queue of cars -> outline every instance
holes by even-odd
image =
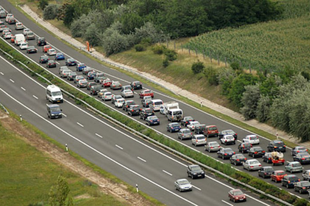
[[[141,82],[137,81],[130,82],[130,85],[122,85],[119,81],[113,80],[105,76],[103,72],[98,72],[82,63],[80,63],[74,59],[70,58],[66,59],[65,55],[46,43],[45,37],[38,37],[36,41],[37,46],[41,46],[44,54],[40,57],[39,62],[49,68],[57,67],[57,62],[64,60],[66,65],[59,68],[59,73],[60,77],[65,78],[69,81],[73,81],[76,86],[80,88],[87,88],[91,95],[96,95],[104,101],[110,101],[117,108],[122,108],[127,114],[132,116],[136,115],[148,125],[160,125],[160,120],[156,115],[156,111],[166,116],[168,120],[172,122],[167,125],[167,131],[177,133],[177,138],[181,140],[190,139],[194,146],[204,145],[205,150],[209,152],[217,152],[218,158],[227,159],[234,165],[242,165],[244,169],[251,171],[256,169],[261,177],[268,178],[267,170],[270,170],[270,166],[263,167],[257,159],[247,159],[243,154],[247,153],[254,158],[261,158],[267,162],[272,158],[267,156],[273,151],[286,152],[286,147],[282,141],[271,141],[267,148],[267,153],[260,147],[252,147],[260,144],[258,136],[253,134],[248,135],[242,139],[242,143],[239,144],[238,149],[242,154],[237,153],[230,148],[225,148],[220,145],[236,144],[238,137],[237,133],[230,129],[219,131],[216,125],[210,125],[202,124],[190,116],[185,116],[177,102],[164,102],[159,99],[154,99],[154,93],[148,89],[144,89]],[[23,30],[23,34],[11,35],[11,42],[16,44],[23,45],[23,49],[27,48],[27,53],[38,52],[38,49],[34,46],[28,46],[27,40],[32,40],[33,32],[26,28],[19,21],[15,25],[16,30]],[[296,161],[302,164],[310,163],[310,157],[306,154],[302,148],[297,147],[292,150],[292,154],[294,157],[294,162],[286,163],[284,172],[301,172],[306,177],[309,172],[304,174],[305,171],[296,169]],[[142,103],[137,103],[133,100],[127,100],[135,95],[137,90],[141,90],[138,94]],[[211,137],[217,137],[219,141],[209,141]],[[120,94],[115,94],[115,90],[121,90]],[[5,34],[9,35],[10,30],[5,30]],[[21,35],[25,36],[23,41],[19,39],[23,39]]]

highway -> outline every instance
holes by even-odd
[[[191,180],[194,187],[192,192],[180,193],[174,190],[173,182],[179,178],[187,178],[186,171],[187,163],[180,159],[172,156],[152,145],[140,140],[122,129],[118,128],[101,118],[90,113],[75,105],[67,99],[64,103],[60,105],[65,115],[62,119],[57,119],[51,120],[47,118],[46,111],[45,86],[37,82],[20,70],[9,63],[1,57],[0,62],[1,66],[0,71],[0,98],[2,103],[17,114],[21,114],[23,118],[62,144],[68,144],[69,148],[83,157],[107,171],[134,186],[138,183],[140,190],[150,195],[162,202],[168,205],[204,205],[207,203],[213,205],[234,205],[228,202],[227,192],[232,186],[222,182],[210,174],[205,179],[199,179]],[[255,199],[249,198],[246,204],[257,205],[271,205]]]
[[[61,51],[66,55],[66,59],[69,56],[91,67],[104,72],[106,76],[110,77],[113,80],[119,80],[124,85],[129,84],[133,79],[117,71],[106,67],[92,60],[73,49],[64,44],[44,30],[39,27],[27,18],[6,1],[0,4],[6,9],[14,14],[16,18],[38,35],[46,37],[47,41],[56,48],[57,51]],[[252,133],[250,132],[217,118],[191,106],[185,103],[178,101],[186,116],[188,115],[193,117],[201,123],[209,125],[207,124],[217,125],[220,131],[226,129],[231,129],[238,133],[238,141],[242,140],[247,135]],[[167,132],[166,129],[167,124],[169,123],[165,116],[157,114],[161,121],[161,125],[153,127],[156,131],[165,135],[169,138],[173,139],[198,151],[200,151],[207,155],[211,156],[218,160],[216,153],[209,153],[205,152],[203,147],[196,147],[192,146],[190,141],[185,140],[181,141],[177,139],[177,134]],[[151,89],[155,92],[155,99],[161,99],[165,102],[173,100],[173,99],[166,95],[147,85],[143,86]],[[41,48],[36,47],[40,50],[37,54],[26,55],[36,62],[38,62],[40,56],[43,55]],[[65,61],[58,61],[58,65],[57,68],[46,69],[50,72],[58,76],[59,66],[65,65]],[[260,137],[260,144],[259,146],[266,150],[269,141],[263,137]],[[285,154],[285,159],[292,162],[291,151],[289,148]],[[117,111],[125,114],[123,110],[114,108],[110,102],[101,102],[104,104]],[[257,177],[257,172],[249,172],[242,169],[242,166],[235,166],[239,169],[249,173],[256,177]],[[136,103],[140,104],[140,100],[137,93],[133,99],[134,99]],[[129,117],[136,121],[140,122],[143,124],[145,123],[137,117]],[[230,146],[236,153],[238,144]],[[270,165],[266,163],[263,163],[261,158],[256,158],[261,162],[263,166]],[[267,179],[265,180],[280,187],[281,187],[280,183],[274,183]],[[13,33],[17,33],[14,29],[14,25],[9,25]],[[274,166],[274,169],[284,169],[284,166]],[[30,39],[29,44],[31,45],[35,45],[35,41]],[[218,138],[210,138],[210,140],[219,142]],[[304,165],[304,169],[310,169],[310,165]],[[219,160],[225,163],[229,163],[229,160]],[[287,190],[297,195],[291,188]],[[119,91],[112,91],[112,93],[119,94]],[[297,173],[296,175],[301,178],[301,174]],[[68,81],[64,80],[69,84],[75,85]],[[87,92],[85,88],[80,91]],[[26,54],[25,50],[20,52]],[[299,195],[302,197],[306,197],[306,195]],[[72,70],[75,70],[75,67],[71,67]],[[15,45],[14,47],[19,50]],[[21,31],[17,32],[21,34]]]

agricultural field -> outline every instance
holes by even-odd
[[[245,26],[238,28],[229,28],[204,34],[190,40],[184,47],[189,49],[198,51],[214,58],[219,57],[222,61],[235,62],[241,63],[244,68],[259,69],[263,68],[272,71],[283,68],[290,68],[298,70],[302,70],[310,68],[310,63],[309,59],[310,53],[310,6],[309,1],[301,0],[278,2],[283,5],[284,10],[283,19],[281,20]]]

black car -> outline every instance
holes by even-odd
[[[266,166],[262,167],[262,168],[258,170],[258,176],[265,178],[270,178],[272,173],[274,172],[274,170],[272,166]]]
[[[49,57],[45,55],[44,55],[40,57],[39,62],[39,63],[44,64],[42,63],[47,63],[49,61]]]
[[[189,165],[187,168],[187,173],[188,177],[191,177],[192,179],[201,177],[202,178],[206,177],[205,176],[205,173],[201,168],[199,165]]]
[[[282,153],[286,152],[286,147],[284,143],[282,142],[284,141],[278,140],[273,140],[272,142],[271,140],[267,147],[268,151],[271,152],[273,151],[284,152]]]
[[[206,126],[206,124],[199,124],[195,126],[194,131],[195,134],[203,134],[203,132]]]
[[[56,62],[53,60],[48,60],[46,67],[51,68],[56,67]]]
[[[291,155],[294,156],[298,154],[299,153],[306,153],[308,150],[303,146],[297,146],[293,148],[292,149]]]
[[[74,59],[70,58],[66,60],[66,66],[76,66],[77,65],[77,61]]]
[[[296,161],[300,162],[302,164],[306,164],[310,163],[310,155],[306,152],[302,153],[297,153],[297,155],[293,156],[293,160]]]
[[[27,51],[27,53],[30,53],[28,54],[33,53],[37,53],[37,49],[33,46],[28,46]]]
[[[181,121],[181,125],[186,127],[189,123],[191,121],[195,121],[193,117],[189,116],[185,116]]]
[[[219,148],[221,149],[217,152],[217,156],[220,158],[224,159],[228,159],[236,153],[230,148]]]
[[[295,175],[286,175],[286,177],[285,175],[281,181],[282,182],[282,186],[289,188],[293,188],[296,183],[300,181],[300,179]]]
[[[260,147],[252,147],[249,151],[248,153],[250,157],[251,155],[253,158],[258,157],[262,157],[265,153],[265,151]]]
[[[249,151],[252,146],[250,143],[246,142],[243,142],[239,144],[238,147],[239,152],[244,153],[250,152]]]
[[[141,119],[145,120],[148,116],[152,116],[156,114],[149,108],[143,108],[140,112],[140,119]]]
[[[133,81],[133,83],[132,81],[130,85],[133,90],[142,89],[143,87],[142,88],[142,83],[139,81]]]
[[[237,137],[237,133],[230,129],[227,130],[224,130],[219,133],[219,139],[220,139],[225,135],[233,135],[236,141],[238,136]]]
[[[160,125],[160,121],[158,117],[156,116],[150,116],[146,118],[146,124],[150,126],[153,125]]]
[[[269,152],[266,153],[262,156],[263,162],[270,163],[272,163],[272,154]]]
[[[76,72],[70,72],[67,76],[67,80],[72,81],[74,80],[77,74]]]
[[[140,106],[138,105],[130,105],[128,109],[128,115],[132,116],[137,115],[139,115],[140,111]]]
[[[297,182],[294,186],[294,191],[301,193],[299,194],[306,193],[307,193],[307,190],[310,189],[310,182],[308,181],[299,181],[301,182]]]
[[[45,38],[43,37],[38,37],[37,40],[37,46],[45,46],[47,44]]]
[[[185,139],[192,139],[193,135],[193,134],[190,129],[186,128],[181,129],[178,133],[178,139],[184,140]]]
[[[132,100],[126,100],[124,104],[123,105],[122,109],[127,112],[128,112],[129,107],[132,105],[136,105],[134,101]]]
[[[169,123],[167,126],[167,131],[172,133],[173,132],[178,132],[181,128],[181,127],[179,123]]]
[[[231,164],[232,164],[236,165],[234,166],[241,165],[248,159],[242,154],[237,154],[233,155],[230,159]]]
[[[93,95],[97,95],[98,93],[102,88],[100,85],[93,85],[95,86],[91,86],[90,90],[90,94]],[[87,85],[86,86],[87,88]]]

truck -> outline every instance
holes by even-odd
[[[163,112],[161,112],[167,116],[169,110],[174,109],[180,109],[179,107],[179,103],[172,101],[168,102],[167,102],[163,104]]]

